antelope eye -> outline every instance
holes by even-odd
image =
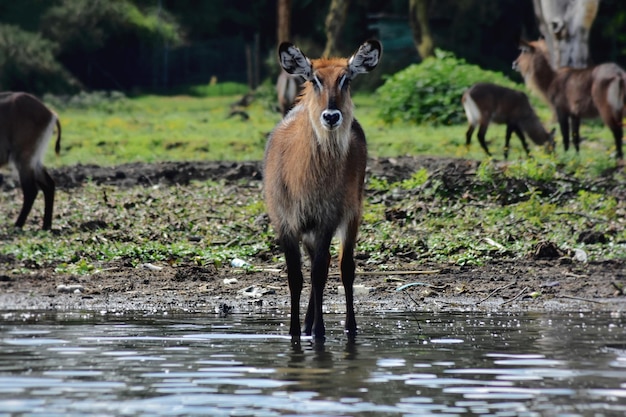
[[[321,79],[315,75],[314,74],[312,83],[316,91],[320,92],[323,88],[323,83]]]
[[[340,90],[346,90],[350,84],[350,79],[348,78],[346,74],[343,74],[339,79],[338,85]]]

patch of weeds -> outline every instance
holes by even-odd
[[[491,183],[495,181],[499,174],[499,170],[492,159],[488,159],[480,163],[476,171],[476,177],[478,181],[487,183]]]
[[[248,202],[242,207],[242,211],[246,213],[253,219],[262,214],[266,212],[265,204],[263,200],[254,200]]]
[[[616,199],[612,196],[583,190],[579,190],[577,194],[577,201],[580,206],[582,215],[588,215],[593,214],[607,218],[615,217],[618,204]]]
[[[95,266],[90,262],[85,259],[81,259],[77,262],[71,263],[66,263],[64,262],[57,265],[54,270],[57,273],[62,273],[80,275],[86,275],[92,273],[96,270]]]
[[[462,266],[483,266],[488,259],[481,253],[474,250],[465,250],[462,254],[458,255],[454,261],[457,265]]]
[[[412,174],[410,178],[402,181],[398,184],[399,188],[406,190],[411,190],[416,189],[420,187],[425,184],[429,177],[428,172],[426,168],[421,168],[421,169]]]
[[[367,186],[368,190],[373,191],[389,191],[390,187],[390,185],[386,179],[377,177],[370,177],[367,183]]]
[[[570,151],[569,153],[564,154],[560,157],[564,172],[580,180],[587,180],[591,178],[602,176],[615,170],[615,160],[611,155],[607,154],[604,155],[596,153],[588,156],[582,156]]]
[[[536,192],[531,192],[530,197],[525,201],[520,202],[514,205],[512,209],[513,214],[518,218],[524,219],[532,225],[537,227],[541,227],[545,224],[548,223],[551,217],[557,209],[557,205],[544,202]]]
[[[522,160],[509,164],[505,172],[505,175],[512,178],[523,180],[528,180],[540,182],[546,182],[553,181],[557,172],[557,168],[556,164],[553,160],[545,159],[540,161],[540,160],[533,158],[530,158]]]

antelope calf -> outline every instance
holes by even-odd
[[[353,104],[350,93],[350,82],[356,75],[374,70],[382,54],[382,46],[377,40],[366,41],[350,58],[323,58],[310,61],[294,44],[282,43],[278,51],[279,62],[284,70],[290,74],[302,77],[306,82],[298,103],[275,128],[269,137],[264,156],[264,191],[267,210],[286,259],[291,302],[290,334],[295,341],[301,336],[299,307],[303,281],[300,245],[301,241],[311,261],[311,280],[312,288],[304,323],[304,333],[324,341],[325,331],[322,310],[323,292],[327,279],[330,261],[330,247],[333,236],[337,233],[340,240],[340,271],[346,299],[346,314],[345,329],[349,337],[354,337],[357,329],[353,305],[353,284],[355,276],[354,252],[357,234],[361,219],[367,152],[365,134],[353,114]]]
[[[30,212],[39,190],[43,191],[45,202],[43,225],[43,230],[51,229],[55,188],[55,183],[43,165],[43,157],[56,125],[57,135],[55,150],[58,155],[60,150],[61,126],[57,115],[46,107],[43,103],[30,94],[19,92],[5,92],[0,94],[0,167],[10,163],[17,169],[23,194],[23,204],[15,226],[19,228],[23,227]]]
[[[504,154],[504,158],[508,159],[510,141],[513,131],[519,138],[528,157],[530,153],[524,134],[525,132],[536,145],[545,145],[549,152],[554,149],[554,131],[548,132],[541,123],[532,107],[525,93],[491,83],[478,83],[471,86],[462,96],[462,103],[469,125],[466,135],[466,147],[470,145],[473,132],[478,127],[477,135],[481,146],[487,154],[491,155],[486,144],[485,137],[490,122],[506,125],[506,130]]]
[[[294,105],[302,86],[304,80],[300,77],[295,77],[282,70],[277,80],[276,87],[278,102],[281,113],[284,117]]]
[[[616,149],[616,157],[621,165],[623,161],[622,140],[623,132],[622,122],[626,93],[626,72],[613,62],[583,69],[566,68],[553,69],[547,56],[544,40],[532,42],[522,42],[520,54],[513,64],[513,68],[520,72],[529,88],[540,95],[552,108],[559,123],[565,151],[569,150],[570,127],[575,149],[579,152],[580,135],[579,137],[580,119],[601,117],[604,123],[612,131]]]

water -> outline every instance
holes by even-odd
[[[298,349],[287,336],[288,317],[278,314],[217,316],[203,315],[120,316],[89,313],[49,313],[17,312],[0,314],[0,416],[278,416],[299,415],[336,416],[626,416],[626,318],[618,314],[522,314],[498,315],[449,313],[429,314],[412,315],[384,314],[357,317],[361,330],[355,345],[348,344],[341,330],[341,316],[327,314],[327,342],[322,349],[314,349],[306,339]]]

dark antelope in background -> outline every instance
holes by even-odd
[[[322,311],[323,291],[327,280],[330,261],[330,246],[333,236],[337,234],[341,244],[339,260],[342,282],[345,289],[346,305],[345,331],[353,338],[357,329],[353,305],[353,285],[355,274],[354,249],[361,219],[367,152],[365,134],[353,114],[353,104],[350,93],[350,81],[359,74],[368,72],[375,68],[382,54],[382,46],[377,40],[366,41],[350,58],[325,58],[310,60],[296,47],[289,43],[281,43],[278,53],[281,67],[290,74],[302,77],[306,81],[300,100],[272,132],[266,147],[264,162],[264,192],[268,213],[286,258],[291,304],[290,334],[294,340],[299,340],[301,334],[299,309],[300,297],[303,286],[300,245],[301,241],[311,261],[311,278],[312,288],[304,323],[304,333],[324,340],[325,330]]]
[[[477,135],[481,146],[487,154],[491,155],[486,144],[485,137],[490,122],[506,125],[506,131],[504,155],[507,160],[512,133],[515,132],[519,138],[527,155],[531,155],[523,133],[528,135],[533,142],[538,145],[546,145],[548,151],[554,150],[554,131],[548,132],[541,123],[530,103],[527,95],[522,92],[490,83],[477,83],[470,87],[462,96],[462,103],[469,125],[466,135],[466,144],[469,148],[474,130],[478,127]]]
[[[522,42],[520,54],[513,64],[513,68],[520,72],[529,88],[537,93],[550,105],[556,116],[559,123],[565,150],[569,150],[570,128],[576,152],[579,151],[580,138],[579,134],[580,120],[584,118],[595,118],[599,116],[611,131],[614,137],[617,159],[623,164],[622,138],[623,134],[622,122],[626,93],[626,72],[613,62],[583,69],[565,68],[554,70],[549,61],[544,40],[532,42]]]
[[[297,76],[293,76],[282,70],[277,80],[276,86],[279,109],[284,117],[294,105],[302,87],[304,80],[302,77]]]
[[[48,231],[51,227],[54,201],[55,183],[43,165],[43,157],[55,127],[57,128],[56,153],[60,152],[61,126],[57,115],[47,108],[43,103],[33,96],[25,93],[15,92],[0,93],[0,167],[10,162],[17,170],[23,194],[23,205],[15,225],[20,228],[24,226],[26,219],[30,212],[39,190],[43,191],[45,202],[43,229]]]

